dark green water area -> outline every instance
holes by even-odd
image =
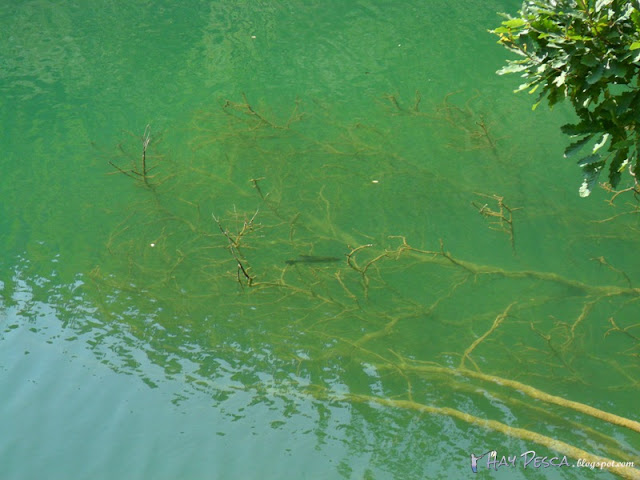
[[[508,56],[487,31],[500,23],[498,11],[517,12],[520,1],[253,0],[255,1],[4,2],[0,16],[0,479],[233,479],[618,478],[638,478],[640,442],[640,289],[639,220],[633,198],[618,197],[613,207],[602,189],[581,200],[579,167],[561,156],[566,142],[558,127],[574,118],[567,107],[531,109],[532,95],[512,93],[520,79],[494,75]],[[491,451],[518,458],[515,466],[488,467],[486,454],[472,473],[471,456]],[[637,468],[617,471],[572,467],[579,460],[634,462]],[[541,457],[566,457],[570,466],[523,465],[526,451]]]

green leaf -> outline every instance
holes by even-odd
[[[610,169],[608,177],[609,179],[609,184],[614,188],[618,186],[621,176],[621,172],[611,169]]]
[[[603,8],[609,6],[610,6],[613,1],[614,0],[597,0],[595,6],[595,11],[598,12]]]
[[[577,162],[580,167],[587,167],[601,162],[601,158],[600,154],[591,154],[582,158]]]
[[[600,64],[600,63],[596,57],[593,53],[589,53],[581,57],[580,62],[584,65],[590,67],[594,67]]]
[[[628,149],[618,150],[615,155],[609,167],[609,182],[614,189],[618,184],[622,173],[627,166],[630,160],[628,157]]]
[[[593,37],[589,37],[580,35],[569,34],[571,35],[568,35],[568,38],[573,41],[582,41],[584,42],[593,40]]]
[[[625,149],[628,150],[628,147],[633,146],[635,142],[631,139],[624,139],[626,140],[621,140],[617,142],[612,145],[611,150],[621,150]]]
[[[609,133],[604,133],[599,142],[595,145],[592,151],[592,153],[596,153],[607,141],[610,135]]]
[[[596,125],[592,125],[582,122],[578,124],[566,124],[561,127],[561,131],[565,134],[572,136],[583,135],[596,132],[598,131],[598,127]]]
[[[621,78],[624,78],[627,74],[628,70],[626,66],[621,63],[616,61],[612,61],[611,63],[610,61],[610,69],[614,76]]]
[[[629,48],[632,50],[640,49],[640,41],[636,41],[631,44]]]
[[[556,85],[558,87],[562,87],[560,86],[564,85],[566,77],[566,72],[562,71],[553,81],[552,83]]]
[[[600,174],[603,165],[596,165],[594,166],[587,166],[584,170],[584,179],[582,184],[579,190],[580,197],[585,197],[589,196]]]
[[[529,83],[521,84],[517,89],[512,92],[516,93],[520,92],[530,87],[535,82],[531,82]]]
[[[565,159],[570,157],[582,149],[587,142],[593,137],[593,133],[571,144],[565,149],[564,154]]]
[[[586,81],[590,85],[595,83],[599,81],[602,77],[604,73],[605,69],[604,64],[600,64],[587,76]]]
[[[513,62],[508,65],[502,68],[496,72],[498,75],[502,75],[510,73],[515,73],[520,72],[530,67],[526,64],[522,64],[514,63]]]
[[[616,112],[616,116],[620,116],[628,110],[631,103],[636,97],[636,92],[625,92],[614,98],[617,105]]]
[[[524,19],[520,18],[516,18],[508,20],[502,22],[502,25],[510,29],[518,28],[523,26],[527,23]]]
[[[564,68],[570,60],[570,57],[567,55],[563,55],[557,57],[550,62],[550,66],[554,69],[564,69]]]

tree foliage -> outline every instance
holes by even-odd
[[[516,91],[538,92],[538,97],[533,106],[534,110],[545,98],[551,107],[565,98],[570,101],[579,119],[577,123],[562,126],[562,131],[573,139],[564,152],[564,157],[575,157],[585,176],[579,194],[584,197],[589,195],[601,172],[608,164],[608,184],[615,189],[619,185],[622,173],[626,171],[631,175],[635,192],[640,193],[636,172],[640,172],[640,1],[604,0],[529,0],[524,2],[516,18],[503,14],[506,18],[499,27],[490,32],[500,36],[499,43],[520,57],[499,70],[497,74],[520,73],[525,81]]]

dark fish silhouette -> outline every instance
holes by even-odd
[[[341,261],[341,258],[328,256],[303,255],[299,255],[297,259],[289,259],[284,262],[288,265],[293,265],[301,263],[305,263],[309,264],[314,263],[330,263],[337,262]]]

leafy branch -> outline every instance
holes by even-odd
[[[498,43],[521,58],[509,61],[497,74],[518,73],[526,80],[516,91],[539,92],[534,109],[546,98],[550,108],[564,99],[568,99],[579,119],[577,123],[564,125],[561,130],[575,140],[563,151],[565,158],[575,157],[583,173],[583,181],[578,193],[584,198],[590,194],[602,170],[608,164],[608,184],[612,189],[618,186],[623,172],[628,172],[635,179],[633,172],[640,169],[640,119],[636,113],[640,108],[640,13],[636,3],[617,0],[550,0],[536,1],[530,0],[525,2],[515,18],[505,14],[506,19],[501,26],[489,32],[499,36]]]

